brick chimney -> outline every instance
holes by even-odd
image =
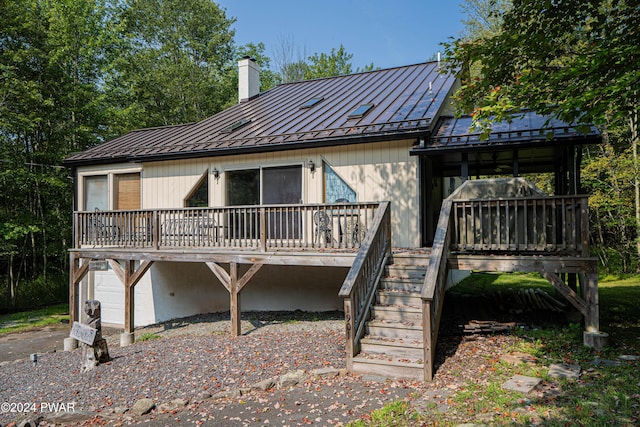
[[[245,56],[238,62],[239,72],[239,79],[238,88],[239,102],[245,101],[260,93],[260,69],[255,59]]]

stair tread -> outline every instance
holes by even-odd
[[[385,288],[383,289],[378,289],[378,294],[381,295],[407,296],[421,298],[421,293],[419,292],[414,292],[401,289],[389,289]]]
[[[374,319],[368,321],[369,326],[380,327],[387,327],[392,328],[403,329],[422,330],[422,324],[420,323],[407,322],[388,320]]]
[[[368,344],[382,345],[386,346],[399,347],[422,349],[423,345],[422,341],[413,339],[409,339],[389,338],[367,335],[360,340],[361,343]]]
[[[394,304],[392,305],[375,304],[371,306],[373,310],[386,311],[393,311],[413,313],[420,313],[422,312],[421,308],[413,306],[399,305]]]
[[[412,359],[404,357],[397,357],[371,353],[362,353],[362,352],[353,358],[354,362],[392,366],[397,366],[413,368],[423,368],[424,365],[422,359]]]

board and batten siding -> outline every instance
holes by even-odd
[[[301,165],[303,173],[303,202],[308,203],[324,203],[324,178],[322,168],[323,162],[327,163],[338,175],[356,191],[358,201],[363,202],[390,200],[392,204],[392,222],[393,226],[392,243],[395,247],[419,247],[419,192],[417,174],[417,159],[408,154],[414,140],[403,140],[386,142],[371,143],[253,154],[147,163],[143,164],[142,183],[142,208],[184,208],[185,199],[195,187],[204,173],[209,172],[209,206],[226,206],[225,184],[225,171],[281,166]],[[306,166],[309,161],[314,161],[315,167],[314,173]],[[215,179],[211,173],[215,169],[219,171],[219,178]]]

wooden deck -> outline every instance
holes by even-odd
[[[155,261],[200,262],[207,266],[229,292],[232,334],[240,335],[241,291],[264,264],[285,265],[350,267],[339,294],[344,300],[347,368],[353,370],[363,344],[377,352],[385,351],[389,341],[365,336],[376,329],[376,317],[395,316],[381,323],[395,322],[394,318],[411,319],[415,327],[405,329],[412,337],[397,337],[400,342],[413,342],[411,349],[397,346],[389,351],[417,355],[415,363],[407,363],[404,355],[394,368],[393,362],[378,365],[359,359],[358,366],[387,375],[394,373],[428,381],[433,378],[435,353],[447,276],[449,269],[481,271],[540,272],[584,316],[586,333],[598,333],[597,259],[589,257],[588,221],[588,201],[586,196],[551,196],[525,190],[530,184],[518,179],[513,189],[492,179],[466,182],[443,202],[433,246],[424,259],[423,276],[406,296],[416,307],[400,304],[392,314],[384,307],[373,308],[392,286],[393,277],[385,277],[388,263],[392,262],[391,207],[390,202],[332,204],[255,206],[74,213],[75,246],[71,251],[70,300],[71,321],[77,320],[77,287],[96,261],[107,262],[125,287],[125,335],[133,335],[134,287]],[[492,193],[490,197],[467,197],[475,186],[504,189],[500,195]],[[238,266],[242,264],[251,265],[241,277]],[[402,286],[390,292],[397,296],[406,290]],[[564,281],[566,275],[579,278],[575,283]],[[421,337],[415,345],[417,328]]]
[[[125,289],[124,315],[125,333],[132,334],[134,322],[134,287],[155,262],[203,262],[228,290],[230,298],[232,334],[240,335],[240,292],[263,265],[285,265],[351,267],[370,229],[377,226],[381,207],[388,213],[388,203],[340,203],[331,204],[268,205],[209,208],[160,209],[128,211],[95,211],[74,213],[74,247],[70,252],[70,310],[72,323],[78,316],[78,285],[91,269],[105,267],[105,261],[120,279]],[[242,276],[238,276],[238,267],[241,263],[252,266]]]

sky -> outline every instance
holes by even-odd
[[[227,17],[238,20],[232,26],[236,31],[235,40],[237,45],[264,42],[267,56],[273,59],[274,53],[284,40],[293,40],[296,50],[307,57],[316,53],[330,53],[332,48],[339,48],[341,43],[347,52],[353,55],[351,62],[354,70],[372,63],[376,67],[385,68],[408,65],[426,61],[444,48],[438,44],[459,35],[463,28],[461,21],[463,17],[458,0],[255,0],[218,0],[217,3],[225,9]]]

